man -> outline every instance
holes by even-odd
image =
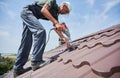
[[[23,21],[23,30],[21,44],[18,50],[18,52],[16,60],[14,66],[14,77],[15,77],[31,69],[29,68],[24,69],[23,67],[27,61],[28,59],[28,58],[31,48],[33,42],[33,49],[31,61],[32,70],[34,71],[40,67],[40,65],[44,63],[45,65],[45,61],[42,58],[43,54],[46,44],[46,32],[44,28],[38,20],[38,19],[49,20],[50,20],[57,29],[57,31],[62,31],[62,28],[58,21],[58,15],[61,14],[68,14],[71,10],[70,4],[69,2],[65,2],[63,3],[58,7],[57,3],[56,5],[56,0],[42,0],[39,2],[35,2],[34,4],[28,5],[25,7],[24,7],[22,12],[21,13],[21,17]]]

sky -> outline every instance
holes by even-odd
[[[65,22],[68,27],[70,31],[72,40],[75,40],[90,34],[98,31],[109,27],[115,25],[120,24],[120,0],[57,0],[58,5],[65,1],[69,1],[71,3],[72,9],[71,13],[68,15],[60,15],[59,18],[60,23]],[[17,51],[19,47],[21,41],[23,28],[22,23],[22,21],[20,17],[20,14],[24,6],[31,4],[37,0],[0,0],[0,53],[17,53]],[[58,38],[57,34],[53,31],[52,31],[50,35],[50,39],[46,47],[45,51],[48,51],[55,48],[59,45]],[[53,27],[52,23],[49,21],[39,20],[46,30],[48,36],[48,34],[49,30]],[[31,51],[32,53],[32,48]]]

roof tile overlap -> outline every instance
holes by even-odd
[[[109,27],[109,28],[102,30],[99,31],[95,33],[93,33],[89,35],[73,41],[72,43],[73,45],[77,45],[78,47],[77,49],[70,52],[66,51],[66,46],[64,45],[58,47],[44,54],[45,59],[52,58],[56,59],[50,64],[34,72],[32,71],[30,71],[18,77],[19,78],[120,78],[120,41],[120,24],[118,25]],[[29,63],[28,66],[30,65]]]

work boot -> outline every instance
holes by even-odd
[[[23,69],[25,68],[21,69],[17,70],[15,68],[13,72],[14,78],[15,78],[20,75],[32,69],[31,67],[26,67],[28,68]]]
[[[37,62],[31,61],[32,70],[34,71],[50,63],[52,61],[50,60],[46,61],[42,60],[41,62]]]

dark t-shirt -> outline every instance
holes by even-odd
[[[31,10],[36,18],[39,19],[43,19],[48,20],[41,12],[42,7],[46,4],[48,4],[50,8],[49,12],[50,12],[53,17],[57,20],[58,20],[58,14],[59,16],[58,9],[58,5],[56,4],[56,0],[42,0],[38,2],[36,2],[33,4],[28,6],[29,10]]]

